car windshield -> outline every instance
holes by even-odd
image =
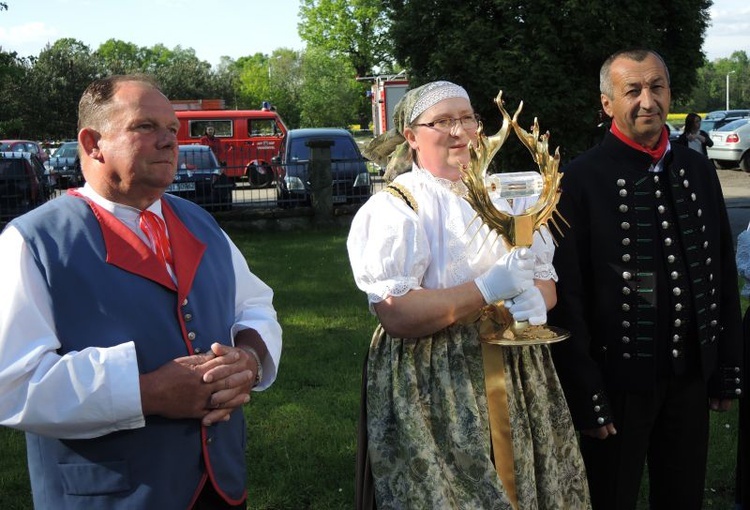
[[[53,157],[59,157],[72,158],[76,157],[77,153],[77,143],[72,144],[65,144],[61,146],[57,149],[53,155]]]
[[[741,119],[735,120],[724,125],[715,130],[723,132],[728,131],[733,131],[747,124],[750,120],[750,119]]]
[[[346,160],[359,159],[359,155],[353,145],[345,138],[322,138],[335,142],[331,148],[331,160]],[[291,161],[308,161],[310,158],[310,148],[305,144],[312,140],[308,138],[300,138],[292,140],[290,147],[289,153]]]
[[[180,150],[178,160],[178,171],[183,171],[187,170],[212,172],[220,167],[213,153],[209,150]]]

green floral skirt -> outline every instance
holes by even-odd
[[[379,327],[373,336],[366,367],[366,414],[367,448],[377,509],[512,509],[511,504],[493,465],[481,347],[477,327],[472,325],[455,325],[432,336],[418,339],[390,338]],[[590,505],[584,466],[568,409],[547,346],[503,347],[518,510],[549,509],[588,509]]]

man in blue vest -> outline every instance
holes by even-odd
[[[11,222],[0,236],[0,417],[0,424],[27,432],[28,463],[35,508],[202,509],[246,508],[245,428],[242,405],[250,400],[250,391],[266,389],[275,379],[281,352],[281,332],[272,303],[273,291],[250,271],[243,256],[211,216],[195,204],[163,193],[175,176],[178,152],[176,135],[179,125],[171,104],[150,79],[144,76],[114,76],[91,83],[79,102],[79,151],[86,184]]]

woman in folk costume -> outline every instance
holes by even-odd
[[[387,189],[374,195],[357,213],[352,223],[347,245],[356,285],[367,294],[370,308],[381,322],[373,336],[365,368],[357,479],[357,508],[470,509],[585,509],[590,507],[584,468],[569,412],[546,345],[504,347],[483,343],[481,336],[491,334],[491,316],[500,320],[529,320],[532,325],[546,322],[546,310],[555,305],[555,271],[551,264],[554,246],[546,230],[535,233],[533,246],[511,251],[482,224],[464,197],[467,190],[461,179],[461,166],[469,163],[469,141],[476,141],[478,122],[465,89],[452,83],[440,80],[409,91],[395,107],[395,130],[373,140],[366,152],[369,158],[386,166]],[[528,207],[518,198],[512,206],[503,200],[507,212]],[[504,299],[506,308],[492,305]]]

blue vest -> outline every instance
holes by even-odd
[[[230,329],[234,321],[235,282],[229,245],[214,219],[194,204],[166,195],[165,219],[169,228],[179,287],[175,288],[164,269],[161,280],[135,273],[140,267],[157,274],[160,267],[155,258],[143,251],[145,244],[116,229],[123,226],[107,212],[88,204],[83,198],[67,195],[48,203],[11,223],[22,233],[48,286],[57,336],[62,344],[59,355],[92,347],[107,347],[134,341],[140,373],[147,373],[176,358],[196,352],[207,352],[213,342],[230,343]],[[198,420],[178,420],[149,416],[143,428],[115,432],[95,439],[64,440],[27,433],[28,463],[35,507],[42,509],[187,509],[205,473],[209,475],[218,491],[233,503],[244,498],[246,481],[244,416],[241,410],[233,413],[230,421],[203,428]]]

